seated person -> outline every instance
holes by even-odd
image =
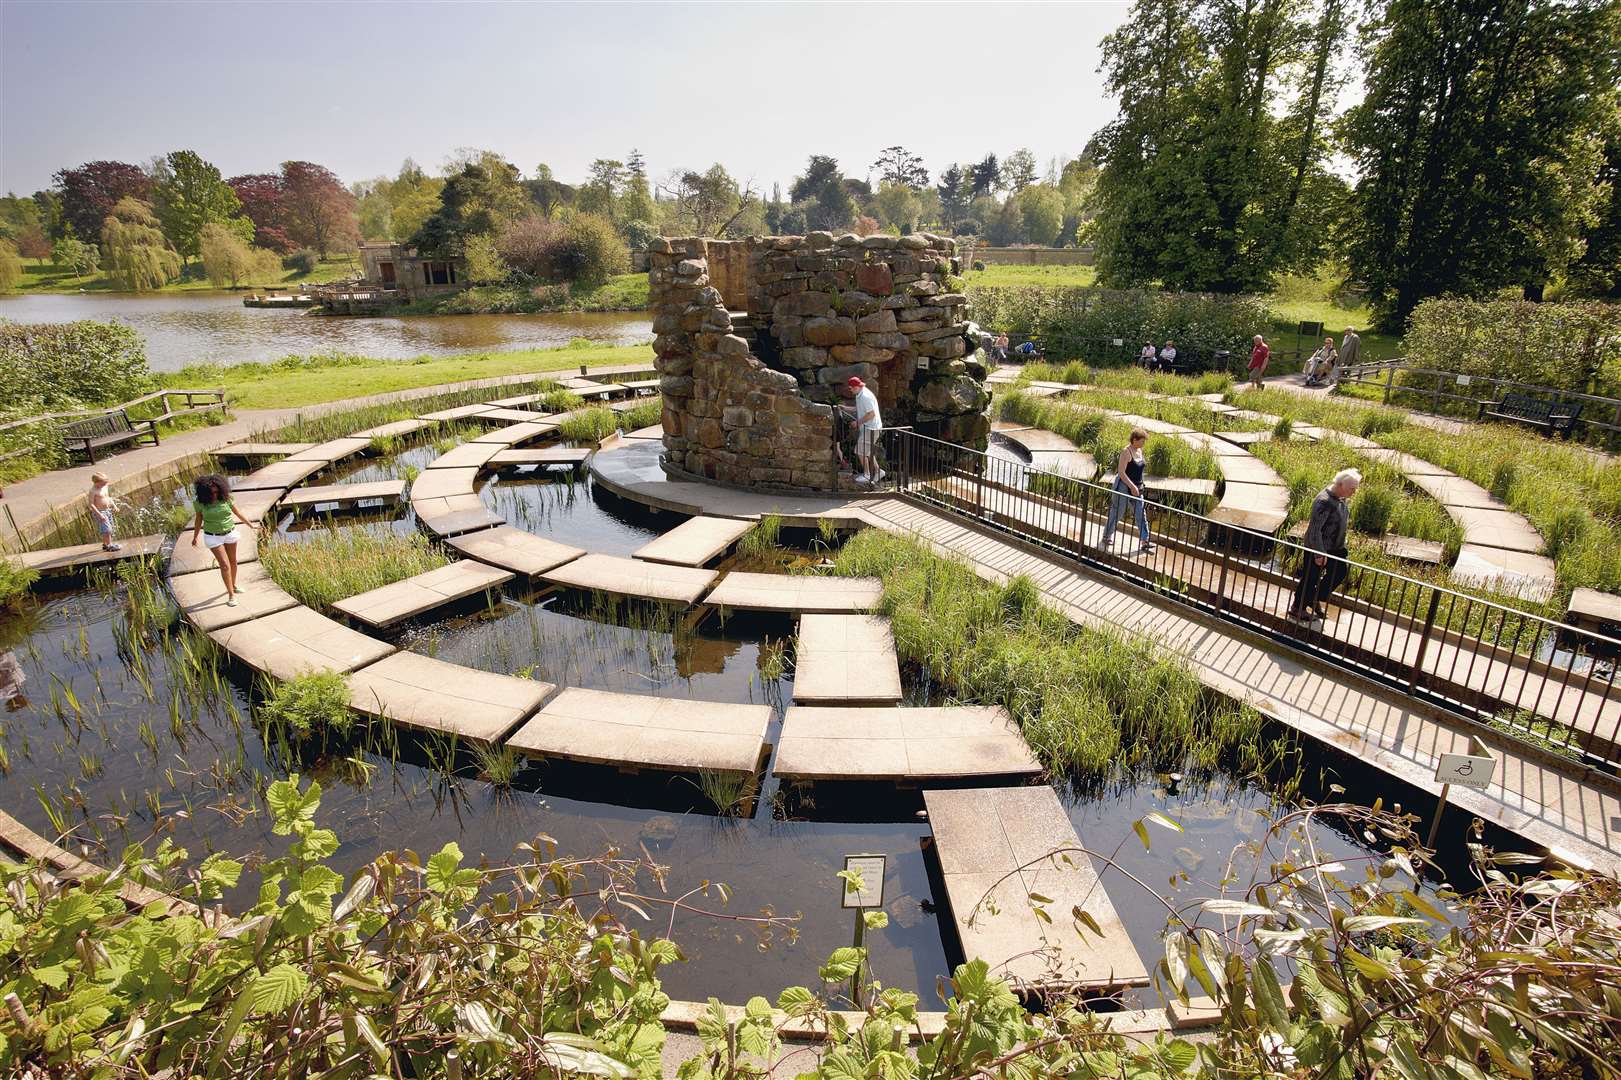
[[[1032,359],[1040,355],[1037,347],[1033,341],[1027,339],[1018,346],[1014,350],[1020,357],[1027,360]]]
[[[1006,361],[1009,353],[1009,342],[1006,333],[997,334],[990,348],[989,355],[992,360],[998,363]]]
[[[1168,372],[1173,371],[1177,356],[1177,351],[1174,345],[1174,341],[1168,340],[1158,353],[1159,365],[1159,370]]]
[[[1322,386],[1325,380],[1331,378],[1338,367],[1339,355],[1331,338],[1325,338],[1322,346],[1313,353],[1305,364],[1306,386]]]
[[[1151,370],[1155,367],[1156,352],[1151,343],[1145,343],[1140,353],[1138,358],[1140,365],[1146,369]]]

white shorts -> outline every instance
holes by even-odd
[[[855,444],[856,454],[869,457],[874,451],[879,435],[879,429],[863,428],[857,432]]]
[[[229,545],[234,545],[238,543],[238,536],[234,527],[229,533],[219,535],[203,532],[204,545],[210,550]]]

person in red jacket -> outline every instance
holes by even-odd
[[[1248,367],[1251,383],[1257,390],[1261,387],[1264,373],[1269,361],[1270,349],[1260,334],[1254,336],[1254,345]]]

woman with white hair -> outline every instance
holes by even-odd
[[[1314,499],[1304,540],[1298,583],[1289,614],[1295,620],[1308,624],[1320,623],[1328,617],[1324,604],[1329,595],[1343,583],[1348,573],[1347,537],[1349,522],[1348,501],[1355,493],[1362,479],[1357,469],[1343,469]]]

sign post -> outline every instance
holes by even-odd
[[[842,907],[856,910],[853,946],[861,950],[864,946],[866,909],[882,907],[887,856],[880,854],[859,854],[845,856],[844,869],[839,876],[843,882]],[[861,1009],[861,985],[864,963],[859,962],[851,978],[850,993],[852,1004]]]
[[[1436,766],[1435,779],[1443,784],[1438,804],[1430,826],[1426,846],[1434,850],[1439,831],[1441,819],[1447,804],[1450,788],[1454,784],[1476,790],[1484,790],[1489,786],[1495,770],[1496,760],[1477,736],[1471,736],[1471,748],[1474,754],[1441,754]]]

